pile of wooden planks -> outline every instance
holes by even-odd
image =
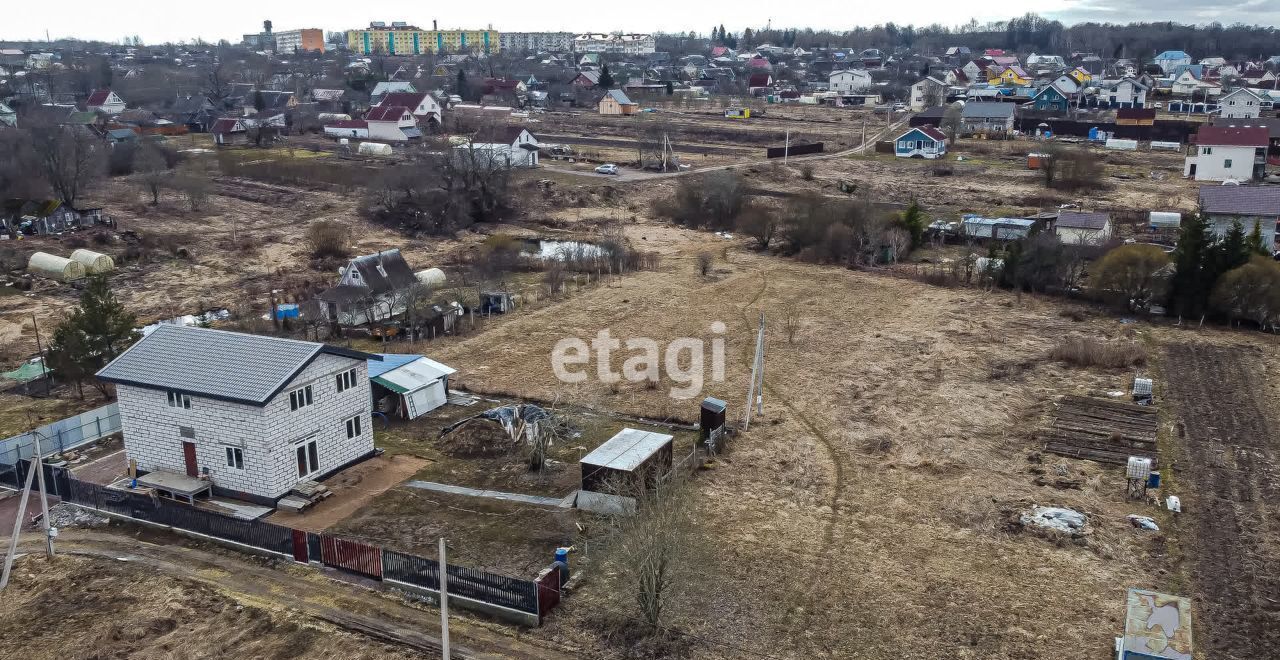
[[[1039,434],[1046,451],[1065,456],[1112,464],[1125,465],[1129,456],[1151,457],[1153,467],[1158,465],[1157,435],[1158,425],[1158,408],[1112,400],[1070,395],[1063,398],[1057,405],[1054,418],[1050,425]]]
[[[278,502],[278,507],[289,511],[300,512],[308,508],[315,503],[329,497],[333,494],[327,487],[316,481],[307,480],[298,482],[290,493]]]

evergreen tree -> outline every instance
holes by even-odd
[[[1174,256],[1175,272],[1170,282],[1169,297],[1169,307],[1178,315],[1192,318],[1204,315],[1209,294],[1213,285],[1212,279],[1206,280],[1210,270],[1207,266],[1213,251],[1213,243],[1208,231],[1208,224],[1202,213],[1198,212],[1182,223]]]
[[[467,79],[465,71],[459,67],[456,77],[455,86],[455,93],[460,96],[463,94],[466,87]]]
[[[665,84],[666,95],[670,96],[674,94],[674,89],[672,81],[667,81]]]
[[[265,108],[265,100],[262,91],[259,89],[255,89],[253,96],[253,105],[256,111],[261,113]]]
[[[1264,242],[1261,231],[1261,223],[1255,222],[1253,227],[1246,241],[1247,249],[1251,255],[1270,256],[1270,252],[1267,248]]]
[[[598,86],[605,89],[611,88],[614,84],[614,79],[610,72],[607,64],[603,64],[600,73],[598,80]]]
[[[127,311],[111,292],[105,275],[90,276],[80,299],[79,307],[55,329],[49,352],[50,362],[63,377],[76,382],[78,389],[82,388],[82,382],[108,363],[137,340],[139,336],[135,329],[136,317]],[[93,380],[94,385],[107,397],[106,384]]]
[[[899,219],[902,226],[911,236],[911,249],[918,249],[923,243],[926,226],[926,219],[921,208],[916,200],[912,199],[911,203],[905,211],[901,214]]]
[[[1247,263],[1249,256],[1248,240],[1241,224],[1236,220],[1221,241],[1214,245],[1213,279],[1222,274]]]

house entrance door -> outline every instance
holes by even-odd
[[[183,441],[183,450],[186,473],[188,476],[197,477],[198,473],[195,445],[191,442]]]

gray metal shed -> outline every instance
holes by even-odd
[[[611,481],[617,481],[619,486],[631,483],[644,488],[653,487],[659,478],[671,470],[673,465],[673,436],[659,433],[629,428],[625,428],[580,460],[582,490],[597,491],[608,487]]]

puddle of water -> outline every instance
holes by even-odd
[[[594,259],[607,256],[606,250],[601,246],[590,242],[566,240],[531,240],[526,243],[526,248],[521,251],[523,255],[537,258],[543,260],[555,260],[566,261],[582,259]]]

